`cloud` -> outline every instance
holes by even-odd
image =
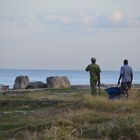
[[[51,28],[56,30],[56,28],[62,31],[71,32],[79,32],[84,30],[89,27],[90,27],[90,26],[92,22],[92,17],[90,15],[83,13],[82,14],[77,12],[73,12],[69,13],[65,12],[63,13],[42,13],[37,16],[38,19],[44,27],[48,27],[49,26]]]
[[[9,25],[18,27],[23,28],[27,28],[29,24],[30,22],[31,24],[31,18],[24,16],[20,16],[11,15],[7,16],[0,16],[0,25],[3,26],[1,25],[6,26],[6,25],[9,26]]]
[[[110,17],[103,15],[102,16],[96,17],[93,22],[94,29],[95,28],[99,28],[104,29],[102,28],[111,29],[126,28],[128,27],[127,19],[122,19],[120,20],[117,16],[115,19],[115,16],[112,20],[112,16]]]
[[[130,19],[128,23],[129,27],[134,28],[140,28],[140,17],[137,17],[132,20]]]
[[[55,23],[56,26],[62,24],[67,24],[71,23],[71,18],[70,20],[71,17],[67,15],[54,13],[41,13],[43,14],[39,14],[37,17],[42,23],[46,24],[50,24],[54,25]]]
[[[86,31],[86,29],[91,30],[102,28],[108,28],[106,29],[113,28],[125,28],[128,26],[127,19],[128,18],[125,18],[122,12],[118,10],[117,11],[113,11],[113,13],[112,14],[108,16],[109,15],[100,15],[96,16],[95,14],[89,13],[83,11],[77,12],[66,13],[66,12],[62,14],[58,13],[43,13],[39,15],[38,16],[38,20],[39,20],[45,25],[49,25],[52,27],[57,27],[61,30],[71,30],[76,32],[77,31],[82,31],[82,30]]]
[[[0,16],[0,28],[7,27],[9,28],[9,25],[12,29],[12,27],[20,29],[24,29],[28,32],[30,32],[38,34],[47,34],[57,32],[69,32],[73,33],[86,32],[91,32],[95,30],[102,29],[109,29],[130,28],[139,28],[140,26],[140,17],[131,18],[127,17],[124,16],[123,12],[119,10],[116,10],[111,13],[113,14],[107,15],[103,14],[98,16],[93,13],[92,13],[85,11],[81,11],[77,12],[73,11],[74,12],[70,12],[62,11],[64,12],[45,13],[41,13],[37,15],[31,16],[33,17],[27,16],[12,15],[8,16]]]
[[[121,22],[123,20],[124,16],[122,12],[118,10],[116,11],[114,11],[110,18],[110,20],[112,20],[114,22]]]

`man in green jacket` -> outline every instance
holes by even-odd
[[[93,63],[89,64],[86,68],[86,71],[89,71],[90,76],[90,80],[91,92],[92,95],[96,95],[96,88],[97,82],[99,87],[100,85],[100,73],[101,71],[99,65],[96,64],[96,58],[93,58],[92,56],[91,61]]]

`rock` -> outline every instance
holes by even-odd
[[[27,85],[26,89],[32,89],[43,88],[47,88],[47,84],[39,81],[35,81],[37,82],[30,82],[28,86]]]
[[[46,80],[49,88],[66,88],[70,87],[70,83],[69,79],[65,76],[60,77],[58,76],[51,76],[53,77],[48,77]]]
[[[29,80],[28,76],[18,76],[17,78],[16,76],[15,82],[13,88],[14,89],[26,89],[29,84]]]
[[[2,90],[9,90],[9,85],[2,85]]]
[[[90,85],[71,85],[71,88],[74,89],[89,89],[90,87]]]
[[[2,85],[0,83],[0,95],[2,92]]]
[[[2,90],[2,84],[0,84],[0,90]]]

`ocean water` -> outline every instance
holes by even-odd
[[[71,85],[85,85],[89,84],[89,73],[83,70],[84,71],[80,70],[10,70],[6,69],[4,70],[0,70],[0,84],[7,85],[9,85],[11,89],[12,88],[16,77],[22,75],[27,75],[32,82],[37,81],[46,82],[46,78],[52,76],[67,76],[69,78]],[[117,84],[117,83],[119,76],[119,71],[102,71],[101,76],[101,83],[104,84]],[[133,83],[136,84],[140,84],[140,71],[136,71],[134,72],[134,76]]]

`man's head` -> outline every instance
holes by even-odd
[[[96,58],[92,57],[91,60],[92,63],[95,63],[96,62]]]
[[[126,58],[124,61],[124,65],[127,65],[128,64],[128,60]]]

